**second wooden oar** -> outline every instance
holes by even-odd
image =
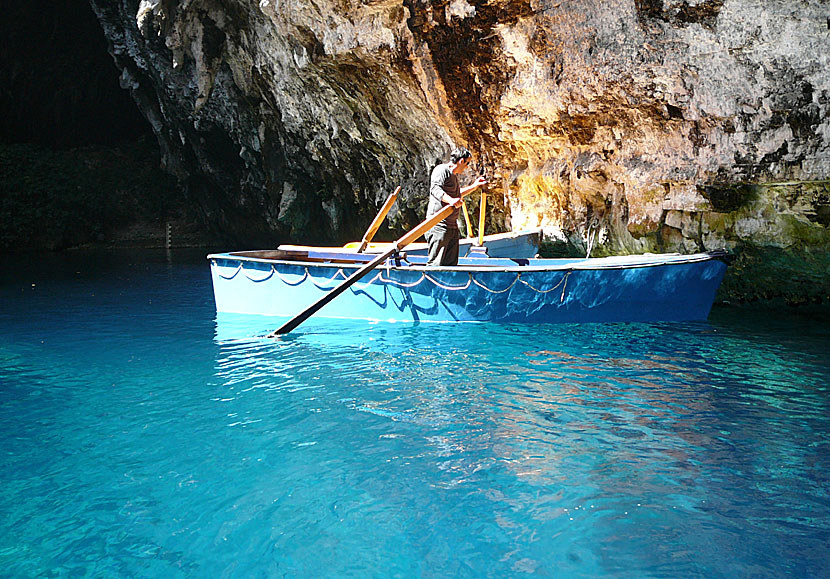
[[[272,333],[267,336],[273,337],[290,332],[335,298],[347,290],[351,286],[384,262],[391,256],[419,238],[435,225],[450,215],[456,207],[448,204],[439,212],[423,222],[396,241],[391,249],[380,255],[359,269],[342,283],[305,309]]]
[[[484,230],[486,210],[486,193],[483,188],[481,192],[480,211],[479,227],[478,236],[478,245],[481,246],[483,245]]]
[[[362,253],[366,248],[388,213],[395,201],[402,187],[398,186],[394,192],[389,196],[362,238],[361,243],[357,252]]]
[[[466,237],[471,238],[473,237],[473,231],[472,229],[468,211],[465,202],[462,202],[462,206],[465,223],[466,225],[467,233]]]

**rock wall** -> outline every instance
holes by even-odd
[[[108,37],[125,87],[129,88],[158,135],[166,167],[184,182],[210,222],[218,229],[234,232],[247,242],[272,244],[280,240],[329,241],[355,237],[376,213],[376,205],[400,183],[411,194],[423,180],[424,169],[444,153],[451,139],[434,116],[410,63],[406,8],[394,3],[235,2],[218,0],[152,1],[92,2]],[[407,211],[406,194],[398,212],[409,223],[421,215],[420,202]]]
[[[648,251],[692,251],[725,247],[739,252],[757,248],[780,252],[782,268],[809,266],[818,283],[809,299],[830,295],[827,269],[830,150],[829,90],[830,17],[820,0],[494,0],[478,2],[463,0],[90,0],[108,37],[122,80],[157,133],[166,167],[185,184],[208,222],[251,243],[340,241],[359,237],[387,194],[400,183],[405,191],[389,220],[398,231],[421,220],[429,170],[455,143],[468,146],[491,178],[490,229],[540,227],[566,251],[581,252],[591,244],[594,254]]]

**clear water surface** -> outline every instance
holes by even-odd
[[[99,252],[6,257],[0,286],[0,575],[12,577],[817,577],[830,575],[830,332],[826,319],[721,308],[706,323],[539,326],[380,324],[312,321],[277,341],[258,338],[275,323],[215,315],[205,253]]]

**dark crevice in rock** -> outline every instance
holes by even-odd
[[[494,25],[508,25],[533,14],[530,3],[524,0],[519,2],[496,2],[477,5],[475,15],[464,18],[452,18],[447,23],[443,17],[447,2],[431,1],[431,11],[436,15],[434,19],[423,16],[424,6],[411,1],[405,2],[412,14],[409,23],[416,41],[426,43],[429,47],[433,62],[445,88],[458,124],[471,147],[488,150],[499,146],[494,137],[498,132],[498,125],[491,112],[498,107],[498,102],[515,71],[501,56],[501,39],[494,32]]]
[[[699,2],[692,4],[685,1],[678,2],[674,0],[635,0],[635,5],[640,21],[659,20],[677,26],[681,26],[695,23],[710,29],[714,29],[719,14],[724,4],[724,0],[712,0]]]
[[[753,192],[751,186],[745,185],[709,185],[701,187],[701,192],[710,202],[714,210],[721,213],[727,213],[735,211],[745,206],[753,197]]]

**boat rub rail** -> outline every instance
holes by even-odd
[[[425,265],[426,258],[422,256],[407,256],[404,252],[389,259],[383,267],[419,271],[492,271],[495,267],[505,272],[577,270],[614,269],[638,267],[651,267],[707,261],[716,259],[728,262],[731,257],[727,252],[719,250],[693,254],[644,254],[595,258],[549,258],[527,259],[487,258],[460,258],[459,265],[438,267]],[[277,249],[232,252],[208,255],[207,258],[218,265],[217,261],[244,262],[270,264],[301,265],[306,263],[321,267],[357,269],[378,256],[338,251],[301,251]]]

